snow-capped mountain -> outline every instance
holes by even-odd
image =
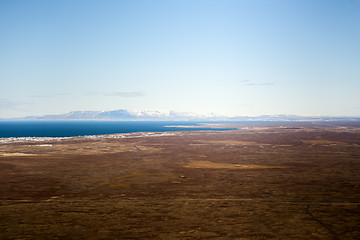
[[[127,121],[136,120],[158,121],[165,120],[203,120],[208,118],[208,116],[195,114],[191,113],[181,112],[182,113],[171,111],[166,112],[156,111],[131,111],[120,109],[121,110],[103,111],[75,111],[64,114],[56,115],[48,115],[37,117],[30,117],[27,119],[40,120],[129,120]]]

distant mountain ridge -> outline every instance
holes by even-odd
[[[134,121],[136,120],[141,121],[150,121],[173,120],[175,121],[180,120],[199,120],[204,119],[211,118],[211,116],[204,116],[191,113],[180,113],[172,111],[168,112],[152,111],[130,111],[122,109],[117,110],[107,111],[75,111],[64,114],[54,115],[34,116],[23,118],[30,120],[111,120]]]
[[[121,109],[117,110],[105,111],[73,111],[68,113],[56,115],[33,116],[17,119],[15,120],[106,120],[129,121],[360,121],[360,117],[351,117],[313,116],[282,115],[265,115],[252,117],[246,116],[239,116],[233,117],[217,115],[216,114],[206,115],[197,114],[186,112],[180,112],[170,111],[166,112],[156,111],[132,111]],[[5,121],[9,119],[1,119]]]

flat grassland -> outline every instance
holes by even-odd
[[[304,123],[226,123],[223,127],[235,127],[239,130],[225,131],[175,132],[166,136],[153,134],[131,134],[121,137],[96,137],[91,139],[77,138],[39,142],[27,141],[0,144],[0,239],[236,239],[360,239],[360,128],[341,123],[331,125]]]

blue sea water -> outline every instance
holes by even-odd
[[[190,127],[192,126],[200,124],[196,122],[178,122],[170,121],[172,122],[158,121],[154,122],[146,121],[0,121],[0,138],[17,137],[69,137],[76,136],[95,135],[138,132],[156,132],[179,131],[217,130],[223,131],[232,129],[228,128],[216,129],[207,128],[201,125],[197,128]],[[174,126],[176,125],[187,126],[190,128],[182,127],[165,127],[168,126]]]

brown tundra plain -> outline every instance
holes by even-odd
[[[180,239],[207,239],[211,240],[234,239],[360,239],[360,123],[224,123],[213,127],[230,127],[236,130],[223,131],[185,131],[181,132],[120,134],[37,141],[3,141],[0,146],[0,239]]]

